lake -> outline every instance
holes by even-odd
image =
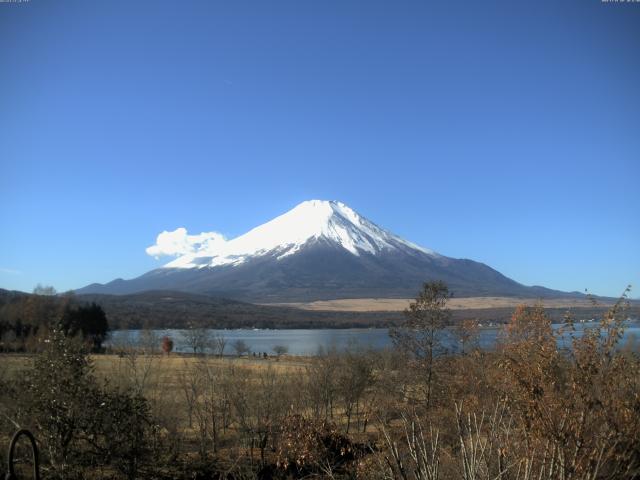
[[[316,355],[321,347],[326,350],[333,347],[340,351],[350,346],[376,350],[392,347],[392,342],[385,327],[375,329],[291,329],[273,330],[265,329],[209,330],[211,334],[223,335],[227,339],[226,355],[233,354],[233,342],[243,340],[253,352],[273,354],[273,346],[282,345],[288,348],[288,353],[292,355]],[[109,340],[104,345],[139,345],[142,339],[140,330],[118,330],[112,332]],[[192,353],[184,338],[184,329],[153,330],[159,346],[160,337],[169,336],[174,342],[174,352]],[[500,329],[488,327],[480,330],[478,344],[481,348],[490,349],[494,347]],[[634,350],[639,350],[640,324],[632,321],[627,327],[620,345],[625,345],[632,341]],[[442,342],[449,351],[454,352],[458,350],[458,344],[449,331],[445,330],[442,334]],[[576,328],[579,332],[587,328],[597,328],[598,323],[577,323]],[[553,328],[560,328],[559,324]]]

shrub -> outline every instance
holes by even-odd
[[[170,337],[166,336],[165,335],[162,339],[161,347],[163,352],[168,355],[172,352],[174,345],[173,341]]]
[[[65,478],[82,477],[82,468],[91,465],[113,465],[129,478],[135,478],[142,459],[148,454],[147,441],[151,420],[146,400],[142,397],[124,392],[113,391],[99,384],[93,374],[93,365],[87,356],[84,345],[77,340],[68,338],[60,330],[53,330],[50,336],[42,340],[44,347],[14,392],[23,405],[20,415],[23,424],[31,426],[42,444],[45,458],[55,475]]]

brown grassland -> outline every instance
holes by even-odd
[[[325,300],[309,302],[296,302],[269,304],[274,305],[299,308],[304,310],[329,311],[377,312],[381,311],[392,312],[404,311],[415,299],[381,298],[359,298],[351,299]],[[452,310],[514,308],[522,304],[536,304],[539,299],[531,298],[497,297],[467,297],[463,298],[451,298],[446,305]],[[547,299],[543,302],[546,308],[559,308],[568,309],[591,308],[594,304],[587,298],[558,298],[556,299]],[[606,300],[599,303],[603,306],[612,306],[616,300]]]

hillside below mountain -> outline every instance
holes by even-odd
[[[96,303],[104,309],[111,329],[133,329],[148,328],[153,329],[202,327],[223,329],[250,328],[345,328],[386,327],[398,323],[404,318],[400,310],[391,310],[388,304],[385,310],[336,310],[337,307],[350,308],[339,303],[315,305],[314,310],[306,310],[291,306],[257,305],[222,298],[176,291],[152,291],[135,294],[121,295],[90,294],[73,296],[73,301],[80,303]],[[508,321],[514,310],[511,305],[487,299],[479,299],[465,308],[452,304],[452,319],[454,323],[464,319],[473,318],[483,323],[500,323]],[[608,307],[605,302],[599,306],[585,305],[582,301],[570,307],[551,301],[545,310],[555,322],[561,322],[569,308],[577,320],[598,318]],[[0,326],[12,324],[17,318],[21,318],[20,305],[29,300],[32,294],[0,289]],[[640,318],[640,302],[632,301],[628,313],[633,318]],[[63,296],[50,298],[63,301]]]

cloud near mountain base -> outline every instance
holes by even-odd
[[[189,235],[185,227],[180,227],[173,231],[163,231],[157,237],[155,244],[146,248],[146,253],[151,256],[158,258],[164,256],[181,256],[187,254],[200,254],[215,255],[225,245],[226,241],[225,237],[221,234],[216,232],[205,232],[195,235]]]

